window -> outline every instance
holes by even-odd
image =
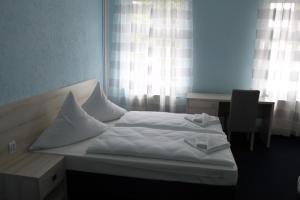
[[[193,52],[192,43],[192,10],[191,1],[187,0],[164,0],[160,1],[154,0],[118,0],[116,6],[116,11],[114,19],[113,51],[110,81],[111,90],[115,96],[123,95],[126,99],[139,98],[146,96],[150,97],[156,95],[160,97],[162,103],[165,97],[174,98],[184,96],[191,88],[192,66],[192,56]]]
[[[258,17],[258,24],[256,38],[256,46],[253,71],[253,88],[260,90],[263,96],[275,101],[276,103],[275,113],[273,126],[273,133],[285,134],[286,135],[295,134],[300,135],[300,125],[299,121],[300,111],[300,40],[299,34],[300,28],[299,4],[297,0],[285,1],[281,1],[261,0],[261,4],[259,8]]]

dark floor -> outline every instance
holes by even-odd
[[[253,153],[249,151],[249,143],[244,136],[237,135],[233,135],[232,140],[232,149],[238,168],[239,177],[238,182],[237,198],[240,200],[254,199],[291,200],[297,199],[297,180],[300,175],[300,138],[290,137],[292,138],[277,136],[273,136],[271,140],[271,146],[269,150],[258,140],[256,140]]]

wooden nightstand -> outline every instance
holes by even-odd
[[[35,153],[25,153],[10,161],[5,163],[0,166],[0,200],[63,200],[67,199],[64,160],[63,156],[52,155]]]

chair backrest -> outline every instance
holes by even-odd
[[[230,108],[230,112],[229,119],[228,128],[230,131],[243,132],[251,132],[255,127],[256,120],[259,95],[260,92],[257,90],[233,90],[232,93]]]

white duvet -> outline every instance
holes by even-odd
[[[190,114],[171,113],[165,112],[161,112],[139,111],[131,111],[126,113],[115,123],[115,126],[130,127],[146,127],[160,129],[164,129],[180,131],[180,130],[187,131],[207,132],[212,133],[219,133],[224,134],[222,127],[219,120],[213,125],[208,126],[204,128],[184,118],[188,116],[192,117],[194,115]]]
[[[104,132],[104,133],[97,137],[93,144],[87,149],[87,153],[92,154],[106,154],[128,156],[169,160],[182,161],[205,164],[208,164],[234,167],[235,162],[232,154],[230,148],[221,150],[210,154],[207,154],[192,147],[185,142],[184,143],[184,138],[202,134],[210,134],[203,132],[204,133],[185,131],[164,130],[139,127],[111,127]],[[220,134],[219,137],[226,137]]]

